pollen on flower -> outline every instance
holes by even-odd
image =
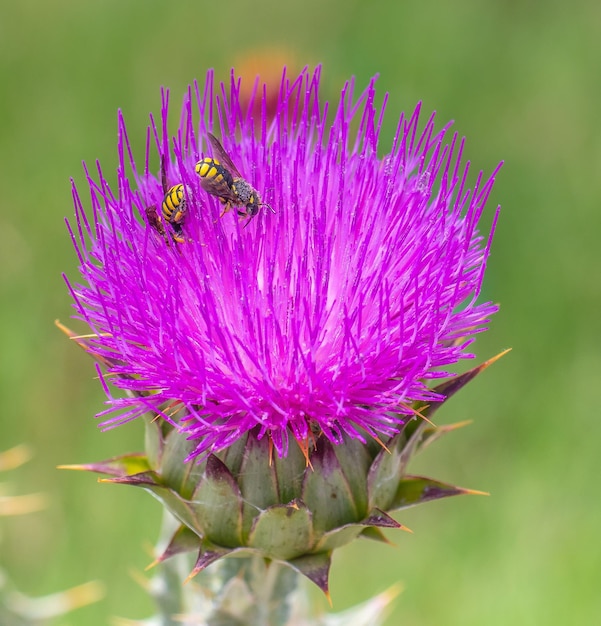
[[[227,447],[253,428],[268,438],[280,457],[287,454],[290,438],[305,442],[316,429],[336,445],[346,437],[361,440],[392,436],[414,411],[413,403],[441,400],[428,383],[453,373],[455,363],[473,356],[468,348],[498,307],[478,300],[498,209],[488,235],[477,228],[500,165],[487,178],[480,172],[472,188],[467,187],[469,165],[462,164],[464,142],[447,125],[436,131],[434,114],[420,124],[420,105],[410,116],[401,115],[394,136],[379,138],[385,106],[375,107],[375,78],[357,96],[351,79],[333,107],[319,99],[320,68],[290,78],[284,70],[274,110],[258,124],[253,118],[255,102],[240,104],[240,82],[233,73],[229,84],[216,85],[210,70],[202,87],[195,82],[185,95],[178,129],[168,131],[169,95],[164,91],[160,119],[150,118],[144,163],[136,165],[123,118],[119,115],[117,186],[111,189],[99,164],[95,173],[85,170],[92,207],[87,212],[74,184],[75,220],[69,227],[80,263],[81,281],[68,281],[76,312],[92,329],[86,347],[106,366],[102,381],[107,394],[107,409],[99,414],[106,429],[152,412],[177,425],[198,443],[192,457]],[[194,167],[205,156],[216,162],[211,181],[200,178]],[[248,190],[248,202],[237,193],[238,188]],[[223,155],[210,139],[211,134],[218,138]]]

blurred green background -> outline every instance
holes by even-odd
[[[149,563],[148,547],[157,540],[160,505],[142,491],[97,484],[92,475],[56,471],[57,464],[92,461],[140,448],[141,423],[102,434],[92,418],[104,401],[91,361],[53,327],[53,319],[70,320],[70,300],[60,272],[76,275],[76,261],[62,218],[73,214],[68,177],[83,182],[81,162],[100,159],[106,172],[116,168],[116,110],[122,107],[137,154],[143,151],[148,113],[160,109],[160,85],[170,86],[176,104],[188,83],[215,66],[218,76],[258,55],[287,58],[292,67],[323,62],[323,95],[332,100],[351,74],[361,87],[377,71],[379,93],[391,92],[383,138],[393,132],[397,114],[422,100],[425,113],[437,109],[439,126],[451,118],[467,142],[466,154],[476,168],[490,172],[500,159],[506,160],[489,205],[489,221],[497,202],[503,207],[486,278],[485,295],[503,306],[488,332],[475,344],[480,361],[510,346],[514,349],[438,414],[440,423],[473,418],[474,423],[427,450],[411,469],[489,492],[491,496],[447,500],[404,512],[398,519],[416,532],[390,535],[397,547],[358,542],[335,555],[331,592],[336,610],[344,608],[401,580],[404,587],[388,623],[421,625],[601,624],[601,500],[599,491],[601,422],[591,396],[600,377],[601,234],[601,4],[597,2],[435,0],[411,3],[388,0],[176,2],[106,0],[82,3],[69,0],[47,3],[30,0],[0,6],[0,175],[2,182],[0,225],[1,351],[0,390],[2,401],[0,450],[27,441],[37,452],[32,462],[7,477],[16,493],[43,491],[51,495],[51,506],[41,513],[0,520],[0,564],[23,591],[37,596],[97,578],[108,583],[107,599],[64,618],[59,624],[105,626],[112,615],[143,617],[152,606],[131,575]]]

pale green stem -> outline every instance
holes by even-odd
[[[193,580],[184,585],[183,582],[192,568],[193,560],[189,554],[174,556],[157,566],[155,575],[151,582],[150,592],[157,604],[158,613],[151,623],[164,626],[286,626],[295,623],[294,613],[299,601],[304,604],[304,597],[299,597],[299,574],[289,567],[254,555],[221,559],[196,576]],[[158,547],[160,555],[177,526],[177,521],[166,511]]]

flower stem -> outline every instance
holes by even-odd
[[[289,566],[254,555],[234,557],[222,559],[205,569],[188,583],[183,584],[193,564],[189,553],[177,555],[161,563],[157,568],[157,574],[151,581],[149,590],[156,603],[158,612],[152,622],[165,626],[199,625],[214,626],[281,626],[297,623],[294,616],[300,608],[297,603],[305,604],[303,592],[299,588],[300,575]],[[160,554],[177,527],[177,522],[170,513],[165,512],[158,546]]]

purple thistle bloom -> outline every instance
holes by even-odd
[[[280,456],[286,455],[291,437],[301,442],[318,429],[336,444],[344,438],[391,437],[413,412],[412,402],[442,399],[428,388],[428,381],[453,374],[450,367],[462,359],[474,357],[466,350],[498,307],[490,303],[477,304],[492,235],[483,237],[476,229],[499,167],[486,180],[480,172],[472,190],[465,187],[469,165],[462,166],[463,142],[445,128],[435,132],[433,114],[418,133],[419,105],[410,117],[401,116],[394,138],[378,143],[385,105],[375,110],[375,78],[356,99],[353,80],[345,85],[334,113],[319,98],[320,69],[292,80],[283,75],[276,114],[268,116],[264,91],[261,123],[251,118],[254,102],[242,104],[238,78],[214,93],[213,73],[209,71],[203,91],[196,83],[187,91],[176,136],[167,135],[168,94],[164,92],[160,123],[150,120],[143,172],[136,167],[123,121],[120,115],[118,189],[113,193],[98,165],[97,182],[86,169],[93,211],[88,217],[73,185],[77,227],[71,230],[84,282],[70,285],[78,317],[86,321],[95,336],[89,343],[94,354],[107,363],[109,376],[102,379],[110,407],[100,414],[105,429],[152,411],[177,424],[197,445],[192,456],[228,447],[252,428],[269,437]],[[263,208],[248,224],[234,210],[221,217],[222,203],[202,189],[194,166],[202,156],[214,156],[206,132],[216,134],[240,171],[275,212]],[[187,209],[181,228],[185,242],[173,242],[169,223],[163,237],[147,218],[147,207],[161,207],[164,189],[150,162],[156,162],[155,149],[165,161],[168,185],[185,184]]]

